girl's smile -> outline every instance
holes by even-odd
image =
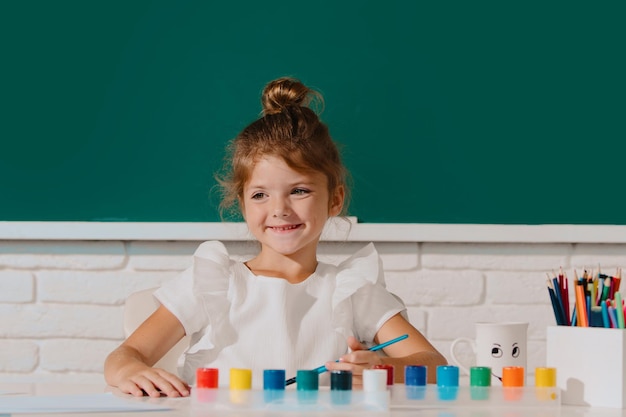
[[[288,232],[299,228],[303,225],[299,224],[298,225],[282,226],[268,226],[268,228],[278,233]]]

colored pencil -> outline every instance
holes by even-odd
[[[556,321],[557,325],[566,325],[564,318],[564,314],[561,309],[560,305],[554,290],[551,285],[550,281],[548,279],[547,285],[552,306]]]
[[[577,321],[577,325],[580,327],[588,327],[588,324],[586,307],[584,291],[584,287],[582,281],[578,281],[576,284],[576,299]]]
[[[605,328],[609,328],[611,327],[610,322],[608,311],[608,309],[606,303],[602,302],[601,305],[602,313],[603,325]]]
[[[570,319],[570,312],[569,291],[569,287],[567,275],[566,276],[565,274],[564,279],[563,298],[565,310],[565,314],[567,321],[566,325],[571,325]]]
[[[617,316],[615,308],[611,305],[609,305],[608,308],[609,317],[611,325],[611,328],[618,328],[617,323]],[[609,303],[609,301],[606,302]]]
[[[614,300],[617,317],[617,322],[618,328],[623,329],[624,329],[625,324],[624,311],[624,307],[623,307],[621,294],[620,292],[616,292]]]

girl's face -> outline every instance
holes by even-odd
[[[339,214],[343,204],[344,193],[342,188],[330,198],[326,178],[322,173],[300,173],[291,168],[280,158],[265,155],[256,163],[249,181],[244,187],[242,205],[244,217],[251,232],[262,245],[264,250],[270,249],[283,255],[293,255],[303,251],[315,253],[321,233],[328,217]]]

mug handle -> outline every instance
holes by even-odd
[[[453,361],[466,375],[470,375],[469,367],[461,363],[461,362],[458,358],[455,353],[455,347],[459,344],[467,343],[471,346],[472,352],[476,353],[476,345],[474,340],[465,337],[461,337],[454,340],[453,341],[450,346],[450,355]]]

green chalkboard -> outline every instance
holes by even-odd
[[[34,1],[0,1],[0,119],[0,221],[86,221],[193,222],[220,221],[215,198],[210,196],[214,173],[221,164],[224,145],[260,113],[260,92],[267,81],[289,74],[322,91],[327,103],[322,116],[342,150],[354,184],[350,214],[367,223],[587,224],[626,224],[624,173],[626,149],[626,2],[560,2],[290,1],[210,1],[82,0]]]

